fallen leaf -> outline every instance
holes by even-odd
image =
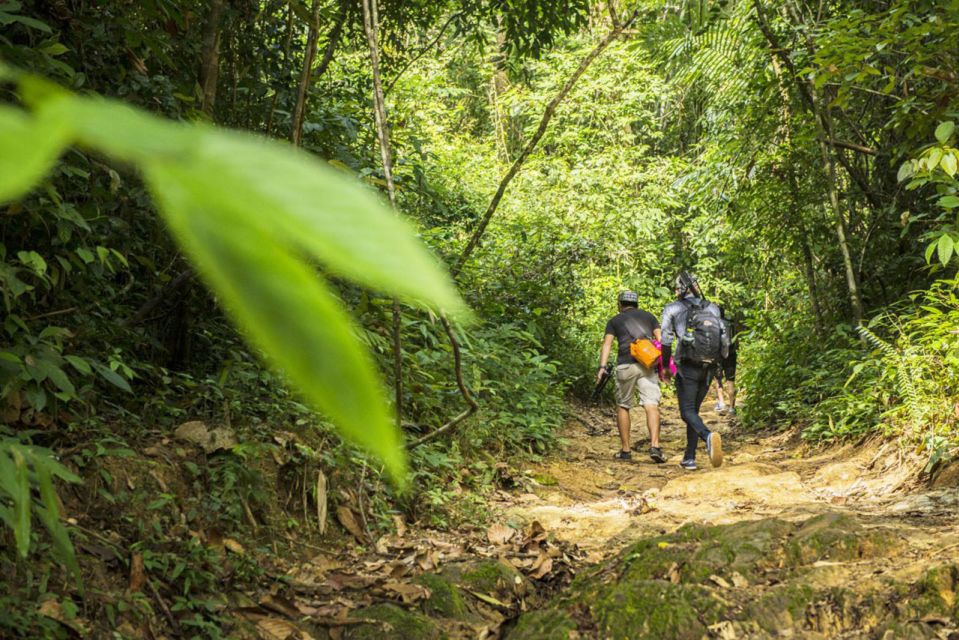
[[[731,585],[725,579],[720,576],[716,575],[710,575],[708,579],[718,586],[727,589],[731,587]]]
[[[741,588],[749,586],[749,582],[743,575],[738,572],[733,572],[730,577],[734,586],[738,588]]]
[[[467,589],[466,591],[475,597],[488,604],[506,609],[508,609],[509,605],[499,600],[492,596],[482,593]]]
[[[533,566],[533,572],[529,575],[533,578],[538,580],[543,578],[551,572],[553,568],[553,559],[542,553]]]
[[[407,529],[403,516],[399,515],[393,515],[392,517],[394,524],[396,528],[396,536],[401,538],[406,535]]]
[[[498,523],[494,523],[487,531],[487,538],[490,543],[494,545],[502,545],[506,543],[515,535],[516,531],[508,526]]]
[[[277,595],[265,595],[259,601],[259,606],[267,610],[292,618],[296,618],[301,614],[296,604],[292,601]]]
[[[286,640],[298,632],[298,628],[289,622],[275,618],[262,618],[257,623],[256,628],[259,635],[262,640]]]
[[[147,579],[145,571],[144,563],[142,554],[138,553],[134,553],[131,557],[130,572],[128,588],[131,593],[142,592]]]
[[[222,542],[223,546],[230,551],[238,555],[244,555],[245,551],[244,547],[237,541],[233,539],[229,538],[224,538]]]
[[[678,562],[673,562],[667,572],[667,579],[673,584],[679,584],[681,579]]]
[[[328,503],[327,496],[328,484],[326,476],[322,471],[318,471],[316,487],[317,519],[319,524],[319,530],[321,534],[325,534],[327,527],[327,519]]]
[[[342,526],[358,540],[361,544],[366,542],[366,536],[363,530],[358,523],[353,511],[349,507],[343,506],[337,507],[337,517]]]
[[[414,603],[422,599],[426,599],[430,597],[431,591],[426,587],[422,585],[404,582],[391,581],[383,585],[384,590],[399,595],[403,603],[408,604]]]

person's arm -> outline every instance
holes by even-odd
[[[653,334],[654,339],[659,342],[662,343],[662,333],[661,328],[656,328],[654,329]]]
[[[607,364],[611,349],[614,336],[611,334],[606,334],[601,350],[599,370],[597,370],[596,379],[597,385],[601,379],[604,370]]]

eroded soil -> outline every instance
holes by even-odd
[[[929,489],[916,481],[918,468],[894,446],[877,442],[818,450],[806,446],[792,433],[746,434],[733,419],[705,411],[706,423],[723,434],[727,460],[721,468],[711,469],[701,449],[698,472],[687,472],[678,466],[686,432],[674,407],[665,407],[662,440],[668,463],[656,464],[638,452],[629,463],[612,459],[619,443],[614,433],[589,437],[586,426],[611,426],[613,417],[601,410],[580,408],[563,430],[564,445],[542,463],[504,470],[503,485],[490,499],[497,515],[494,525],[452,535],[410,528],[347,554],[320,555],[288,572],[295,596],[283,604],[300,614],[299,623],[286,622],[301,637],[366,638],[776,638],[959,638],[959,495],[954,488]],[[647,444],[641,412],[634,412],[634,431],[644,452]],[[252,619],[260,627],[279,620],[266,616]]]

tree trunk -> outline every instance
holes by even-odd
[[[292,127],[291,140],[294,146],[300,146],[301,141],[303,121],[305,116],[306,98],[310,81],[313,62],[316,54],[321,0],[313,0],[312,11],[304,60],[299,83],[297,97],[292,118]]]
[[[199,78],[203,96],[201,110],[212,119],[216,97],[219,69],[219,55],[222,21],[226,3],[226,0],[211,0],[210,8],[204,28],[202,44],[201,64]]]
[[[307,45],[293,116],[293,122],[291,138],[294,146],[300,146],[302,137],[302,130],[305,117],[309,86],[326,71],[331,61],[348,13],[348,0],[342,0],[340,7],[340,13],[329,35],[323,58],[315,72],[312,68],[318,46],[318,36],[320,5],[320,0],[314,0],[312,11],[312,23],[309,29]]]
[[[395,187],[392,171],[392,156],[387,115],[379,65],[379,48],[377,40],[378,22],[376,0],[363,0],[364,27],[369,45],[373,82],[373,96],[375,121],[383,168],[389,199],[394,211],[396,211]],[[392,326],[395,405],[397,425],[402,425],[402,355],[401,332],[401,312],[398,300],[394,299],[392,307]]]

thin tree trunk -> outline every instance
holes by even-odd
[[[306,49],[298,87],[297,97],[293,113],[291,139],[294,146],[300,146],[302,133],[302,129],[305,112],[307,94],[311,76],[311,71],[317,48],[318,28],[320,13],[321,0],[313,0],[311,18],[311,23],[309,27]]]
[[[199,75],[200,84],[203,95],[201,110],[212,118],[216,97],[219,68],[219,56],[221,29],[226,0],[212,0],[203,33],[200,74]]]
[[[312,83],[326,71],[331,61],[348,13],[348,5],[347,0],[342,1],[339,15],[330,32],[321,62],[314,72],[312,68],[318,46],[318,28],[320,8],[320,0],[314,0],[312,14],[312,23],[309,29],[306,52],[293,115],[293,124],[291,138],[294,146],[300,146],[309,88]]]
[[[363,0],[364,27],[369,45],[373,80],[373,96],[375,121],[383,168],[389,199],[394,211],[396,211],[395,186],[392,173],[392,156],[387,115],[379,65],[379,48],[377,40],[378,21],[376,0]],[[397,425],[401,425],[402,415],[402,355],[401,332],[401,314],[398,300],[394,299],[392,307],[392,327],[395,406]]]
[[[807,284],[810,300],[814,315],[816,333],[822,338],[825,334],[825,325],[815,273],[813,256],[806,227],[802,217],[799,189],[794,169],[790,165],[789,174],[789,181],[795,227],[798,233],[798,238],[803,260],[804,273]]]
[[[479,243],[507,188],[543,136],[557,108],[592,62],[626,29],[634,22],[640,12],[637,8],[625,22],[614,27],[583,60],[558,93],[547,106],[535,133],[502,179],[485,213],[451,271],[454,278],[458,276],[473,251]]]

